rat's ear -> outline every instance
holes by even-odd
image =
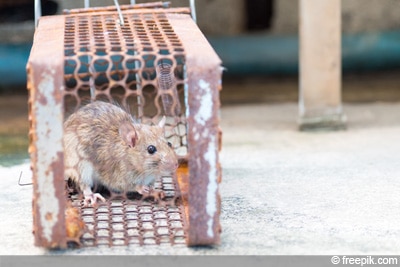
[[[134,127],[131,123],[123,123],[120,127],[119,129],[119,133],[122,139],[125,143],[127,145],[130,147],[134,147],[138,138],[136,131]]]
[[[166,118],[164,115],[158,124],[159,127],[164,128],[166,120]]]

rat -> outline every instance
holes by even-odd
[[[164,176],[172,176],[178,167],[178,160],[171,143],[167,141],[164,135],[165,115],[157,125],[147,125],[135,122],[132,116],[121,107],[110,103],[99,101],[94,101],[82,107],[68,117],[64,124],[64,149],[65,179],[72,179],[83,193],[85,205],[94,205],[98,200],[105,201],[104,197],[99,193],[94,193],[91,189],[100,185],[105,187],[112,192],[137,192],[144,196],[160,196],[163,191],[153,190],[155,180]]]

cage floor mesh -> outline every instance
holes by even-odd
[[[70,242],[70,246],[95,247],[107,246],[152,245],[168,244],[173,245],[185,245],[185,226],[184,211],[176,190],[176,185],[171,177],[163,177],[161,181],[156,185],[156,189],[162,189],[165,194],[165,198],[156,202],[154,199],[139,199],[137,195],[125,196],[120,195],[108,197],[106,201],[98,203],[94,206],[85,206],[81,195],[69,192],[68,197],[72,204],[72,206],[78,210],[80,218],[85,225],[79,240],[76,239]]]

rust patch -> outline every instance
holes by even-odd
[[[182,202],[184,208],[185,214],[185,221],[188,228],[189,226],[189,204],[188,200],[189,188],[189,170],[187,162],[181,164],[180,165],[177,171],[177,183],[178,183],[181,194]]]
[[[47,105],[47,97],[42,94],[39,94],[37,100],[38,98],[38,102],[42,105]]]
[[[221,128],[219,126],[218,128],[218,151],[221,151],[222,149],[222,143],[223,133]]]
[[[50,221],[53,220],[53,216],[52,213],[48,212],[48,214],[47,212],[45,216],[46,220]]]
[[[80,244],[80,239],[81,237],[84,233],[86,228],[84,222],[81,218],[81,216],[79,210],[75,207],[74,207],[70,204],[69,204],[65,211],[65,218],[66,230],[67,238],[72,241],[72,239],[75,243]]]

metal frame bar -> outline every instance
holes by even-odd
[[[220,205],[220,197],[218,189],[218,185],[221,179],[221,170],[218,153],[220,147],[219,112],[219,91],[221,87],[221,78],[222,74],[221,61],[212,48],[202,33],[192,29],[197,28],[195,22],[185,19],[185,15],[177,14],[166,14],[175,31],[181,39],[186,52],[186,69],[188,92],[187,98],[188,112],[188,151],[189,157],[188,161],[189,175],[188,210],[189,227],[188,232],[188,245],[210,245],[219,243],[221,226],[219,221]],[[199,58],[198,51],[202,51]]]
[[[42,16],[42,13],[40,0],[34,0],[34,13],[35,27],[37,27],[39,18]],[[192,18],[196,23],[197,21],[197,17],[196,13],[195,0],[189,0],[189,2],[191,13]],[[113,0],[118,12],[120,20],[120,25],[123,26],[124,22],[124,21],[121,10],[118,0]],[[86,9],[90,7],[90,0],[84,0],[84,8]],[[130,5],[135,5],[137,1],[133,0],[130,0]]]
[[[63,98],[64,82],[62,74],[64,70],[63,54],[64,38],[63,27],[56,26],[63,26],[64,17],[60,16],[53,16],[40,20],[40,25],[35,32],[34,41],[27,67],[28,77],[28,88],[30,92],[29,106],[30,110],[30,145],[29,150],[31,158],[33,177],[33,220],[35,244],[46,247],[53,248],[57,247],[66,248],[65,212],[66,200],[64,196],[64,173],[63,150]]]

